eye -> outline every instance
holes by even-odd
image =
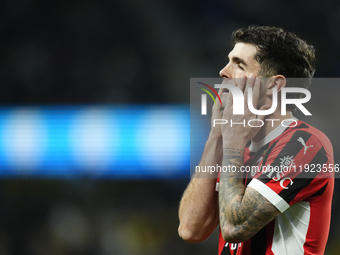
[[[240,64],[236,65],[242,70],[244,70],[244,69]]]

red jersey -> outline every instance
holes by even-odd
[[[256,190],[274,205],[282,213],[250,239],[242,243],[225,243],[220,232],[219,241],[219,255],[291,255],[324,254],[330,226],[331,207],[334,185],[334,173],[335,169],[333,155],[333,148],[328,138],[320,131],[302,121],[297,121],[297,126],[286,128],[279,126],[264,138],[261,142],[253,143],[245,149],[244,166],[258,166],[259,171],[247,172],[247,177],[244,184]]]

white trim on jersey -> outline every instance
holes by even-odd
[[[251,143],[249,147],[249,149],[251,152],[255,152],[263,146],[276,138],[284,132],[284,131],[287,127],[284,126],[280,124],[279,126],[278,126],[268,134],[268,135],[258,142],[255,142],[251,141]],[[293,118],[284,122],[286,126],[288,126],[295,121],[299,120],[295,118]]]
[[[253,178],[249,184],[248,183],[248,187],[250,187],[256,190],[270,202],[282,213],[290,207],[288,203],[264,183],[257,179]]]
[[[310,203],[306,201],[300,201],[292,206],[286,211],[275,218],[274,235],[273,234],[272,246],[271,251],[276,255],[304,255],[304,246],[309,225],[310,217]]]
[[[275,219],[274,231],[271,249],[275,255],[304,255],[304,246],[309,225],[310,217],[310,203],[306,201],[301,201],[295,204],[290,207],[288,203],[264,183],[257,179],[252,179],[248,186],[253,188],[257,191],[275,206],[281,213]]]

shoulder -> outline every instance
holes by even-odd
[[[309,146],[317,148],[322,148],[327,155],[327,157],[333,160],[333,147],[331,142],[327,136],[323,132],[311,125],[303,121],[298,120],[300,121],[296,121],[295,126],[288,127],[275,141],[276,145],[281,144],[289,144],[296,145],[298,144],[305,148]]]
[[[300,177],[314,178],[321,175],[324,178],[332,177],[334,173],[333,170],[334,162],[333,147],[327,136],[322,132],[314,127],[302,121],[297,121],[296,126],[287,128],[281,135],[272,141],[270,146],[263,158],[263,165],[270,165],[274,167],[282,167],[280,166],[288,167],[294,172],[298,172]],[[320,169],[329,166],[329,170],[321,173]],[[303,170],[307,167],[307,170],[313,170],[313,171],[307,171],[306,177]],[[314,171],[315,167],[319,171]]]
[[[294,126],[292,125],[291,126],[286,128],[286,130],[282,133],[281,137],[287,136],[291,135],[295,133],[301,133],[301,134],[305,133],[315,137],[323,144],[327,144],[328,142],[331,146],[331,143],[327,136],[321,131],[315,127],[303,121],[299,120],[292,124],[295,124]]]

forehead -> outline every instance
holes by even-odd
[[[236,43],[233,49],[229,54],[228,56],[231,61],[233,58],[237,58],[241,59],[245,61],[249,67],[258,68],[260,67],[259,63],[254,59],[254,57],[257,51],[256,47],[252,44],[244,43]]]

